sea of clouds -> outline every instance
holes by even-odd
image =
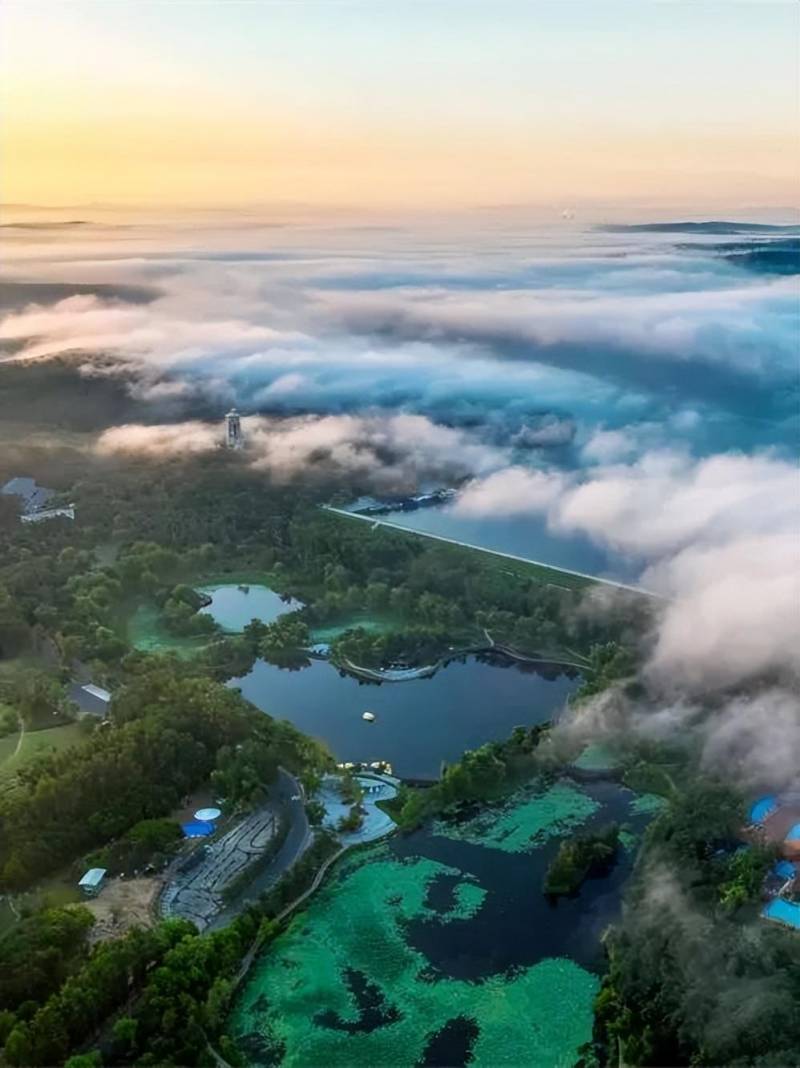
[[[0,322],[4,359],[76,358],[87,375],[117,375],[153,414],[147,422],[106,428],[93,446],[101,453],[128,452],[152,458],[217,448],[221,429],[197,413],[241,407],[248,444],[243,460],[281,480],[353,474],[372,490],[389,493],[449,482],[461,488],[448,513],[452,523],[483,518],[543,524],[552,539],[579,536],[633,566],[640,582],[666,598],[647,667],[653,686],[690,696],[767,678],[771,720],[786,697],[793,752],[800,755],[796,693],[800,639],[800,489],[795,454],[799,430],[798,277],[761,274],[735,265],[706,237],[679,249],[675,235],[599,233],[572,223],[537,225],[469,221],[364,227],[337,220],[272,225],[266,218],[223,215],[196,220],[101,221],[68,228],[8,229],[3,273],[13,300],[14,282],[39,283],[38,295],[11,305]],[[732,706],[723,721],[743,737],[759,706]],[[79,294],[47,287],[81,282]],[[715,733],[714,753],[734,743]]]

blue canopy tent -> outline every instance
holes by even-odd
[[[769,816],[778,809],[779,806],[777,797],[771,795],[760,798],[754,802],[749,811],[749,816],[751,823],[761,823]]]
[[[794,865],[789,860],[781,860],[776,863],[772,869],[772,873],[777,877],[786,880],[795,878],[796,873]]]
[[[182,830],[185,837],[190,838],[206,837],[214,833],[215,828],[213,823],[205,821],[195,820],[182,824]]]
[[[800,929],[800,905],[781,898],[775,898],[766,905],[761,913],[763,917],[796,929]]]

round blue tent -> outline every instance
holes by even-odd
[[[215,828],[213,823],[205,821],[195,820],[182,824],[182,830],[185,837],[190,838],[206,837],[214,833]]]
[[[787,833],[785,840],[788,841],[800,840],[800,823],[797,823],[791,827]]]
[[[777,877],[783,879],[793,879],[796,874],[794,865],[790,861],[784,860],[780,860],[773,866],[772,873]]]
[[[754,802],[750,809],[749,818],[752,823],[761,823],[779,807],[777,797],[771,795],[760,798]]]

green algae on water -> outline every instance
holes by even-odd
[[[579,770],[592,773],[609,772],[619,767],[619,758],[606,746],[601,743],[590,743],[583,750],[579,756],[574,762],[573,766]]]
[[[419,1062],[430,1039],[455,1017],[474,1021],[478,1029],[470,1064],[482,1068],[506,1065],[569,1066],[575,1062],[577,1049],[591,1037],[593,999],[599,986],[596,977],[568,959],[547,959],[531,967],[476,982],[431,977],[427,958],[405,940],[409,920],[455,924],[480,911],[485,892],[470,875],[426,858],[398,859],[383,845],[344,864],[336,881],[326,887],[255,964],[228,1024],[248,1065],[279,1062],[288,1068],[324,1065],[328,1068],[370,1068],[381,1065],[411,1068]],[[432,883],[441,878],[458,879],[453,894],[455,905],[441,914],[426,904]],[[356,982],[369,993],[368,1005],[355,994]]]
[[[514,794],[508,801],[499,806],[495,806],[461,825],[444,827],[441,821],[436,826],[436,832],[471,843],[512,853],[524,852],[540,846],[551,838],[567,834],[584,823],[600,807],[598,803],[579,788],[563,782],[559,782],[534,795],[528,790]]]
[[[636,795],[630,806],[631,812],[637,815],[655,815],[659,813],[666,804],[666,800],[662,797],[658,795],[650,793]]]
[[[638,845],[639,840],[639,836],[631,831],[623,828],[619,833],[619,841],[625,851],[631,853],[635,851]]]

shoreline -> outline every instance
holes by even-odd
[[[590,670],[590,665],[558,657],[530,656],[503,644],[494,642],[490,640],[491,644],[471,646],[449,652],[434,663],[415,668],[399,669],[372,668],[356,664],[346,658],[341,661],[329,661],[337,668],[355,677],[379,683],[398,683],[431,677],[450,663],[467,656],[494,653],[520,663],[551,665],[571,668],[583,674]]]

